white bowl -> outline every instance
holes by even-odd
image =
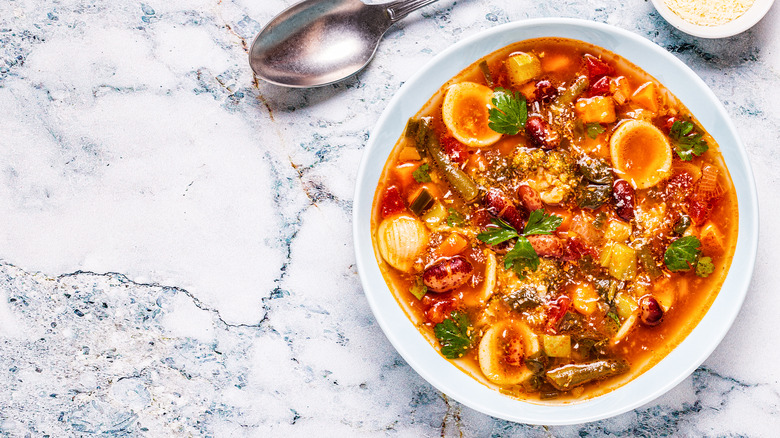
[[[688,34],[705,38],[723,38],[732,36],[740,33],[750,28],[763,18],[773,4],[774,0],[755,0],[754,4],[741,16],[731,21],[721,25],[713,26],[703,26],[694,24],[684,20],[667,7],[664,0],[651,0],[654,6],[664,19],[678,29]]]
[[[742,143],[723,106],[700,78],[681,61],[653,43],[630,32],[606,25],[582,20],[554,18],[521,21],[492,28],[460,42],[440,53],[404,84],[388,105],[371,134],[358,172],[353,213],[353,228],[357,265],[367,299],[386,336],[411,367],[436,388],[465,405],[495,417],[518,422],[549,425],[582,423],[616,415],[643,405],[668,391],[689,375],[708,357],[728,331],[742,305],[753,271],[757,249],[758,227],[757,197],[753,175]],[[443,358],[421,335],[395,300],[380,272],[372,245],[370,225],[372,201],[382,169],[408,118],[414,115],[442,84],[479,58],[517,41],[539,37],[562,37],[582,40],[603,47],[628,59],[655,77],[684,103],[719,144],[735,185],[739,204],[739,233],[734,261],[720,293],[703,319],[681,344],[656,365],[629,383],[607,394],[575,404],[550,406],[521,401],[504,395],[480,383]]]

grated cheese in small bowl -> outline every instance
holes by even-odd
[[[653,4],[661,15],[671,24],[682,31],[692,35],[707,38],[721,38],[735,35],[744,31],[756,24],[768,11],[774,0],[652,0]]]
[[[727,23],[743,15],[753,4],[755,0],[665,0],[666,6],[683,19],[693,24],[703,26],[715,26]]]

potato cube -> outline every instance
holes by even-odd
[[[646,82],[637,88],[631,97],[631,100],[644,108],[653,112],[658,112],[658,96],[655,83],[651,82]]]
[[[625,319],[633,313],[638,309],[638,305],[636,301],[632,296],[625,292],[619,292],[615,298],[614,302],[616,311],[619,317]]]
[[[582,98],[578,99],[575,105],[575,114],[585,123],[612,123],[616,121],[614,101],[611,97],[599,96],[595,96],[590,98]]]
[[[550,357],[557,357],[566,358],[571,356],[571,341],[569,335],[541,335],[544,350],[546,355]]]
[[[622,243],[611,241],[610,247],[603,249],[609,253],[607,255],[602,254],[601,265],[607,267],[611,276],[620,280],[631,280],[635,277],[637,270],[637,259],[635,250]]]
[[[528,53],[520,53],[507,59],[505,64],[507,71],[508,77],[515,87],[519,87],[520,86],[541,74],[541,64],[539,60],[535,55]]]
[[[607,226],[607,231],[606,229],[605,236],[609,239],[618,242],[626,242],[629,238],[632,230],[629,224],[620,220],[610,220]]]

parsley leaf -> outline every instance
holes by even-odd
[[[698,248],[702,245],[700,241],[696,236],[686,236],[676,240],[669,245],[664,255],[664,262],[668,269],[672,271],[688,271],[697,264],[701,252]]]
[[[498,227],[491,227],[482,232],[477,235],[477,238],[482,241],[491,245],[495,245],[519,236],[516,230],[511,225],[500,219],[494,219],[492,222]]]
[[[417,168],[412,174],[413,178],[419,183],[431,182],[431,178],[429,174],[430,169],[428,164],[424,163]]]
[[[422,277],[417,277],[414,284],[409,289],[410,293],[414,296],[420,301],[427,292],[427,287],[424,283]]]
[[[464,313],[456,311],[451,313],[450,317],[438,324],[434,328],[434,333],[442,347],[441,352],[443,356],[449,359],[454,359],[462,357],[470,348],[472,344],[472,340],[469,334],[470,322],[467,315]]]
[[[697,276],[702,277],[702,278],[707,277],[714,272],[714,266],[710,257],[703,257],[699,259],[699,260],[696,266],[695,272]]]
[[[708,145],[702,138],[704,134],[695,131],[696,125],[688,121],[681,121],[677,120],[673,124],[670,131],[670,136],[675,142],[675,151],[682,160],[687,161],[692,160],[693,156],[699,156],[708,150]]]
[[[538,255],[527,238],[520,236],[512,249],[505,255],[504,262],[505,268],[514,270],[520,279],[524,279],[525,277],[524,271],[528,268],[532,271],[536,271],[538,269],[540,261]]]
[[[606,131],[604,127],[599,123],[587,123],[585,127],[587,135],[592,139],[596,139],[598,136]]]
[[[448,226],[453,227],[459,227],[465,225],[465,219],[462,214],[453,208],[451,206],[448,210],[448,215],[445,220]]]
[[[550,215],[545,214],[543,209],[539,209],[530,213],[529,219],[525,227],[523,235],[527,236],[530,235],[547,234],[549,235],[559,227],[563,221],[563,218],[556,215],[548,214]]]
[[[496,132],[511,135],[516,135],[524,128],[527,118],[527,109],[525,97],[521,93],[517,91],[513,93],[509,90],[502,88],[497,88],[494,92],[492,100],[491,100],[493,107],[489,109],[489,128]]]

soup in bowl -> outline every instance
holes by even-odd
[[[582,40],[555,35],[516,41],[480,56],[436,89],[409,119],[389,150],[375,183],[368,220],[374,262],[395,302],[429,348],[474,382],[507,399],[545,406],[558,406],[591,400],[629,384],[668,356],[695,329],[719,294],[737,249],[741,215],[737,191],[718,142],[681,100],[652,75],[619,54]]]

